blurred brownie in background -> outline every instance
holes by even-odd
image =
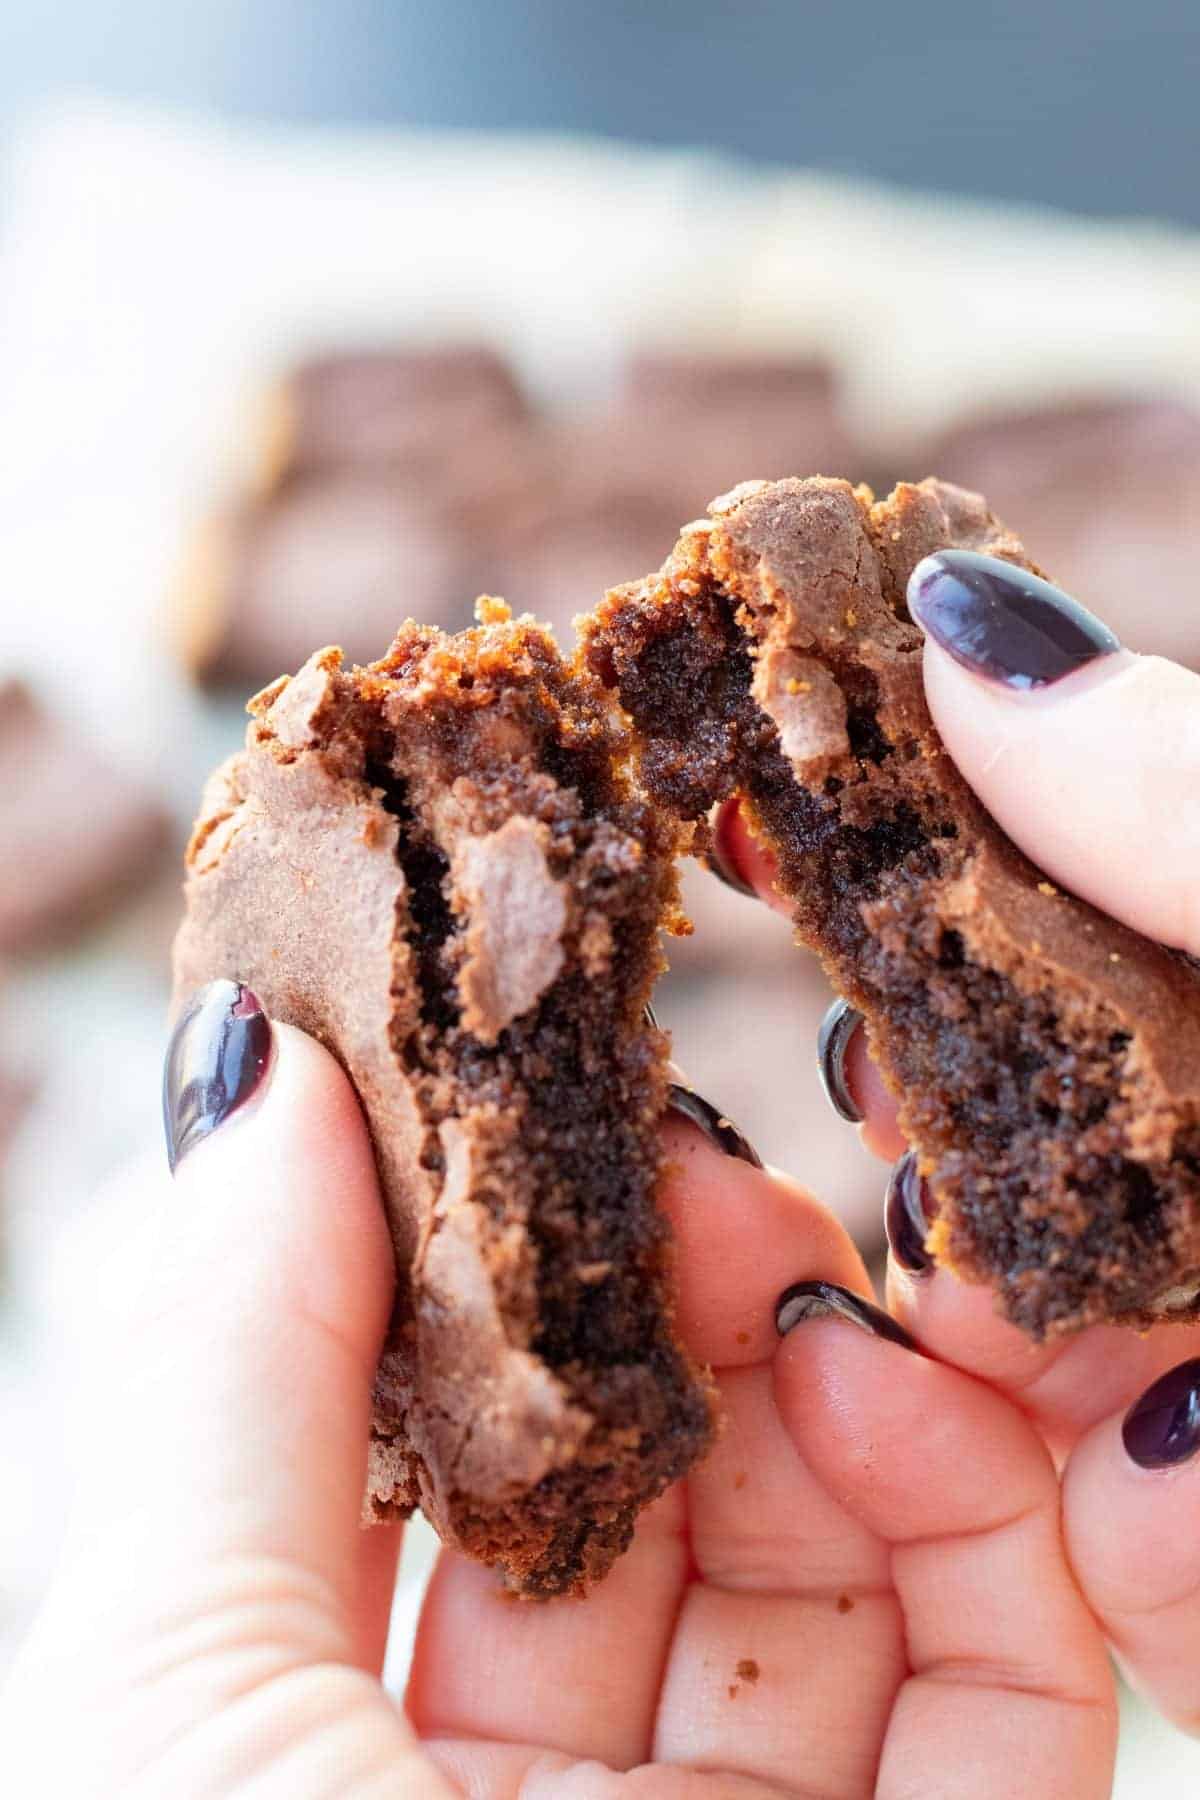
[[[854,458],[832,369],[812,360],[649,350],[631,356],[608,409],[572,419],[535,417],[504,357],[484,345],[329,353],[303,362],[270,393],[254,476],[248,488],[201,530],[184,565],[179,594],[179,638],[187,667],[202,681],[253,689],[301,661],[315,643],[337,643],[352,660],[365,660],[408,616],[452,630],[469,624],[476,595],[494,592],[551,624],[569,647],[572,618],[636,570],[658,565],[685,523],[723,487],[753,474],[853,470]]]
[[[391,637],[406,613],[426,623],[457,624],[470,618],[471,555],[456,528],[451,509],[441,500],[382,474],[338,472],[292,478],[273,493],[235,503],[206,522],[191,545],[180,578],[178,626],[187,667],[203,681],[237,684],[248,690],[303,660],[303,645],[337,643],[353,661],[368,661]]]
[[[842,416],[838,382],[831,366],[816,360],[654,349],[631,355],[609,408],[597,416],[554,425],[548,433],[544,474],[522,512],[510,516],[504,536],[508,556],[498,588],[517,610],[528,609],[553,624],[562,641],[569,641],[570,622],[637,567],[654,568],[665,558],[681,525],[704,511],[712,495],[752,474],[768,476],[796,470],[854,472],[858,458]]]
[[[490,542],[497,559],[494,586],[517,614],[527,610],[552,626],[563,649],[571,648],[573,617],[593,606],[609,587],[622,582],[640,554],[652,568],[665,558],[678,525],[678,500],[668,481],[648,470],[636,440],[616,439],[610,431],[586,420],[544,426],[538,443],[537,461],[522,497],[496,519]]]
[[[935,474],[986,494],[998,515],[1019,532],[1030,554],[1055,580],[1102,616],[1130,647],[1200,667],[1200,598],[1196,591],[1195,566],[1200,547],[1200,411],[1172,398],[1088,398],[970,421],[946,434],[925,457]]]
[[[800,473],[832,473],[859,479],[861,456],[844,420],[838,374],[829,362],[813,358],[691,351],[645,350],[631,356],[617,399],[613,427],[638,444],[641,472],[671,496],[680,524],[703,513],[712,496],[748,478],[775,478]]]
[[[314,644],[337,643],[352,660],[369,661],[408,616],[452,629],[471,623],[473,599],[489,585],[484,549],[490,512],[515,490],[527,491],[533,431],[528,405],[505,359],[485,345],[330,353],[302,363],[272,390],[264,406],[261,443],[251,481],[200,528],[184,559],[176,599],[176,633],[184,661],[199,681],[251,690],[301,662]]]
[[[431,347],[387,348],[320,355],[298,365],[270,394],[264,407],[260,460],[260,484],[269,491],[293,477],[354,468],[439,469],[464,441],[523,422],[530,410],[508,362],[486,344]]]
[[[165,815],[148,793],[92,749],[77,727],[55,720],[23,684],[11,679],[0,684],[0,953],[24,951],[58,941],[98,917],[119,897],[144,884],[162,865],[169,831]]]

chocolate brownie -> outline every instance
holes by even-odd
[[[712,1397],[673,1332],[668,1232],[654,1202],[660,1163],[657,1126],[667,1096],[666,1039],[643,1015],[660,964],[659,928],[678,924],[674,825],[630,790],[612,707],[591,679],[570,675],[547,632],[487,601],[478,627],[453,636],[409,622],[379,663],[345,670],[338,650],[325,650],[253,699],[246,748],[212,777],[188,853],[187,914],[175,948],[176,995],[223,974],[249,983],[273,1017],[299,1025],[330,1047],[356,1084],[372,1134],[399,1270],[395,1311],[376,1386],[367,1504],[372,1518],[400,1517],[419,1504],[447,1542],[499,1568],[524,1595],[582,1592],[629,1543],[637,1511],[689,1468],[711,1439]]]
[[[77,728],[58,720],[20,680],[0,681],[0,953],[21,952],[56,943],[99,918],[111,905],[146,882],[164,863],[169,826],[163,809],[137,781],[90,747]]]
[[[749,472],[761,477],[782,476],[799,467],[828,471],[851,468],[857,458],[844,415],[838,376],[830,364],[814,357],[645,348],[632,355],[624,376],[612,425],[641,444],[640,470],[680,507],[679,520],[692,517],[713,493]]]
[[[615,443],[607,433],[590,428],[570,432],[546,431],[538,448],[540,464],[530,466],[531,478],[513,504],[505,507],[487,532],[489,547],[498,560],[499,584],[515,610],[528,610],[551,625],[564,645],[572,641],[574,619],[630,572],[660,558],[689,511],[669,489],[665,495],[660,482],[650,478],[626,442]]]
[[[470,563],[450,516],[434,501],[384,475],[357,473],[297,478],[266,498],[248,498],[209,520],[193,541],[180,581],[177,612],[181,645],[188,668],[203,680],[219,684],[261,682],[283,666],[298,664],[313,644],[340,631],[352,658],[367,660],[395,625],[398,595],[404,610],[431,623],[467,623],[462,596],[471,592]]]
[[[315,358],[296,367],[264,403],[265,427],[252,480],[199,527],[185,555],[175,597],[176,639],[189,672],[205,683],[254,684],[302,661],[313,644],[338,637],[352,660],[368,660],[393,629],[398,611],[449,628],[470,625],[469,601],[494,575],[493,538],[505,519],[540,486],[543,458],[527,405],[506,362],[485,346],[347,352]]]
[[[464,444],[495,428],[521,422],[527,415],[527,403],[506,360],[486,345],[467,344],[332,352],[303,361],[287,375],[265,402],[259,485],[268,491],[299,475],[366,467],[412,470],[433,463],[441,465]]]
[[[937,1210],[927,1247],[965,1278],[992,1286],[1005,1315],[1037,1339],[1102,1319],[1135,1323],[1192,1310],[1200,1266],[1200,969],[1182,956],[1135,935],[1049,883],[984,812],[942,748],[923,699],[921,635],[905,609],[906,580],[919,559],[945,546],[965,546],[1030,567],[1021,546],[976,495],[936,481],[900,486],[883,502],[841,480],[749,483],[714,503],[709,518],[687,527],[661,572],[608,595],[585,632],[585,660],[618,694],[638,734],[641,777],[647,794],[690,826],[703,849],[709,807],[736,792],[774,854],[800,939],[818,950],[836,986],[865,1016],[872,1050],[894,1094]]]

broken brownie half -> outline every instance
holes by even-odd
[[[690,825],[702,851],[709,808],[735,793],[778,862],[778,888],[793,903],[798,938],[819,952],[836,987],[865,1015],[871,1048],[894,1094],[937,1210],[927,1247],[965,1278],[992,1286],[1004,1314],[1036,1338],[1104,1319],[1136,1323],[1193,1310],[1200,1266],[1200,971],[1183,956],[1139,937],[1048,882],[984,811],[942,747],[923,698],[922,635],[906,612],[906,580],[923,556],[956,545],[1030,566],[1020,544],[976,495],[933,480],[899,487],[883,502],[843,481],[817,478],[743,484],[685,530],[661,572],[610,593],[585,629],[583,656],[617,693],[636,730],[641,783],[650,798]]]
[[[582,1591],[629,1544],[637,1512],[700,1457],[712,1436],[713,1394],[674,1334],[668,1233],[655,1201],[668,1046],[644,1014],[661,961],[659,930],[676,919],[675,825],[628,786],[613,709],[592,680],[568,673],[548,632],[483,601],[481,626],[454,636],[409,622],[379,663],[347,670],[331,648],[256,697],[245,749],[212,777],[188,853],[187,914],[176,945],[176,995],[221,975],[249,983],[271,1016],[301,1027],[330,1047],[353,1079],[369,1123],[395,1247],[398,1281],[394,1317],[377,1379],[367,1505],[373,1518],[401,1516],[419,1504],[446,1541],[501,1569],[520,1592],[540,1596]]]

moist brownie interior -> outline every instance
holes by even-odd
[[[374,1517],[398,1516],[420,1503],[446,1538],[494,1564],[527,1596],[583,1590],[628,1545],[638,1509],[686,1471],[712,1435],[712,1394],[677,1342],[672,1326],[668,1234],[655,1203],[667,1041],[643,1016],[662,959],[658,931],[676,918],[675,826],[631,789],[620,767],[611,710],[591,681],[567,673],[549,635],[491,603],[484,626],[452,637],[409,623],[381,662],[347,674],[332,651],[254,701],[253,755],[286,761],[297,736],[286,712],[316,673],[324,684],[315,702],[305,698],[301,752],[335,769],[348,804],[368,794],[393,844],[397,867],[391,992],[365,997],[412,1103],[409,1158],[379,1155],[400,1270],[395,1317],[376,1386],[376,1458],[368,1497]],[[273,1012],[323,1036],[357,1078],[378,1150],[401,1135],[394,1118],[325,1016],[311,979],[290,984],[273,956],[271,917],[259,911],[251,931],[241,921],[238,971]],[[195,982],[198,941],[212,942],[197,891],[210,876],[192,873],[192,915],[181,939],[180,976]],[[489,1350],[472,1322],[481,1280],[501,1315],[504,1344]],[[353,971],[356,946],[333,928],[345,970]],[[266,790],[274,772],[237,780],[243,793]],[[315,904],[336,910],[340,900],[316,877]],[[470,1254],[458,1244],[463,1208],[470,1212]],[[200,828],[193,867],[209,838]]]
[[[453,690],[441,708],[406,714],[402,735],[384,728],[373,743],[367,774],[400,824],[398,853],[408,892],[408,928],[420,994],[419,1023],[403,1011],[392,1023],[393,1049],[416,1079],[428,1129],[427,1166],[441,1173],[437,1129],[445,1119],[483,1110],[521,1117],[521,1131],[493,1160],[487,1202],[506,1218],[517,1205],[534,1251],[535,1291],[530,1346],[614,1442],[627,1433],[645,1491],[656,1491],[683,1472],[708,1428],[703,1395],[681,1384],[680,1355],[663,1317],[664,1226],[652,1199],[658,1168],[656,1122],[662,1110],[662,1038],[644,1027],[642,1012],[662,960],[656,933],[668,898],[671,841],[647,805],[620,791],[599,717],[572,743],[563,742],[563,707],[579,712],[579,699],[559,678],[558,691],[530,696],[521,725],[537,739],[533,756],[500,764],[474,709],[464,710]],[[550,868],[574,889],[577,917],[609,920],[612,940],[591,953],[581,944],[537,1005],[488,1044],[464,1026],[455,977],[464,939],[448,901],[449,861],[437,838],[436,802],[449,779],[473,782],[470,828],[483,835],[513,816],[536,819],[550,830]],[[599,1553],[624,1549],[633,1525],[628,1455],[593,1460],[586,1451],[567,1468],[547,1477],[529,1501],[553,1525],[550,1541],[524,1582],[526,1591],[577,1586]],[[401,683],[410,680],[434,636],[403,635],[378,673]],[[502,1548],[510,1521],[501,1513],[499,1546],[486,1541],[496,1522],[482,1512],[468,1526],[490,1554]],[[598,1506],[615,1510],[602,1531],[593,1517]],[[476,675],[467,667],[458,678],[469,693]]]
[[[692,826],[703,850],[708,808],[736,792],[778,861],[778,885],[794,904],[798,938],[818,950],[835,985],[865,1014],[872,1044],[939,1208],[929,1248],[966,1277],[993,1285],[1006,1315],[1035,1337],[1101,1319],[1140,1321],[1190,1308],[1200,1256],[1200,978],[1186,960],[1125,930],[1046,881],[981,809],[942,749],[924,703],[920,672],[922,638],[905,609],[906,577],[924,554],[955,543],[1025,562],[1021,547],[977,497],[935,482],[902,487],[883,504],[847,483],[816,480],[748,484],[714,505],[712,518],[687,529],[661,573],[610,594],[584,632],[586,660],[619,696],[637,731],[641,779],[650,795]]]

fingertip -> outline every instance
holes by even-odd
[[[983,1497],[1021,1491],[1028,1500],[1044,1498],[1054,1478],[1047,1457],[1025,1419],[1000,1394],[928,1354],[918,1354],[893,1335],[848,1323],[846,1317],[814,1317],[787,1333],[773,1362],[773,1381],[781,1416],[801,1453],[827,1485],[853,1499],[852,1510],[892,1541],[972,1529]]]
[[[904,1153],[907,1143],[899,1127],[896,1102],[870,1053],[865,1029],[854,1032],[846,1052],[845,1067],[847,1084],[861,1115],[860,1138],[869,1151],[884,1162],[893,1163]]]
[[[227,1266],[226,1286],[239,1290],[271,1288],[279,1299],[326,1319],[367,1357],[377,1355],[391,1304],[395,1265],[368,1129],[353,1087],[339,1063],[321,1044],[296,1027],[272,1021],[270,1055],[263,1080],[247,1103],[232,1111],[178,1163],[172,1187],[181,1245],[186,1240],[197,1268],[218,1260]]]
[[[1143,1466],[1130,1455],[1127,1438],[1130,1413],[1113,1413],[1092,1427],[1079,1441],[1067,1462],[1062,1483],[1064,1531],[1071,1563],[1089,1603],[1131,1679],[1172,1719],[1194,1732],[1200,1708],[1200,1687],[1195,1672],[1200,1663],[1200,1458],[1195,1452],[1162,1466]]]
[[[792,1281],[822,1277],[870,1292],[863,1262],[841,1224],[803,1188],[778,1171],[757,1167],[724,1153],[685,1122],[664,1124],[666,1161],[659,1199],[673,1232],[677,1319],[683,1338],[694,1357],[719,1369],[768,1361],[777,1347],[774,1314],[777,1297]]]
[[[720,804],[713,821],[713,846],[710,859],[714,872],[735,890],[751,895],[789,919],[794,908],[775,886],[776,862],[769,849],[754,833],[739,798],[735,796]]]
[[[1194,801],[1200,782],[1200,675],[1159,658],[1117,650],[1042,690],[1015,693],[960,666],[929,639],[924,652],[925,691],[935,724],[955,764],[996,821],[1053,882],[1146,936],[1200,954],[1200,821]]]
[[[997,1312],[994,1293],[988,1286],[963,1280],[951,1269],[934,1261],[926,1275],[915,1274],[900,1267],[893,1255],[888,1258],[888,1300],[913,1335],[934,1354],[972,1374],[1017,1392],[1038,1377],[1062,1351],[1062,1344],[1036,1344]]]

